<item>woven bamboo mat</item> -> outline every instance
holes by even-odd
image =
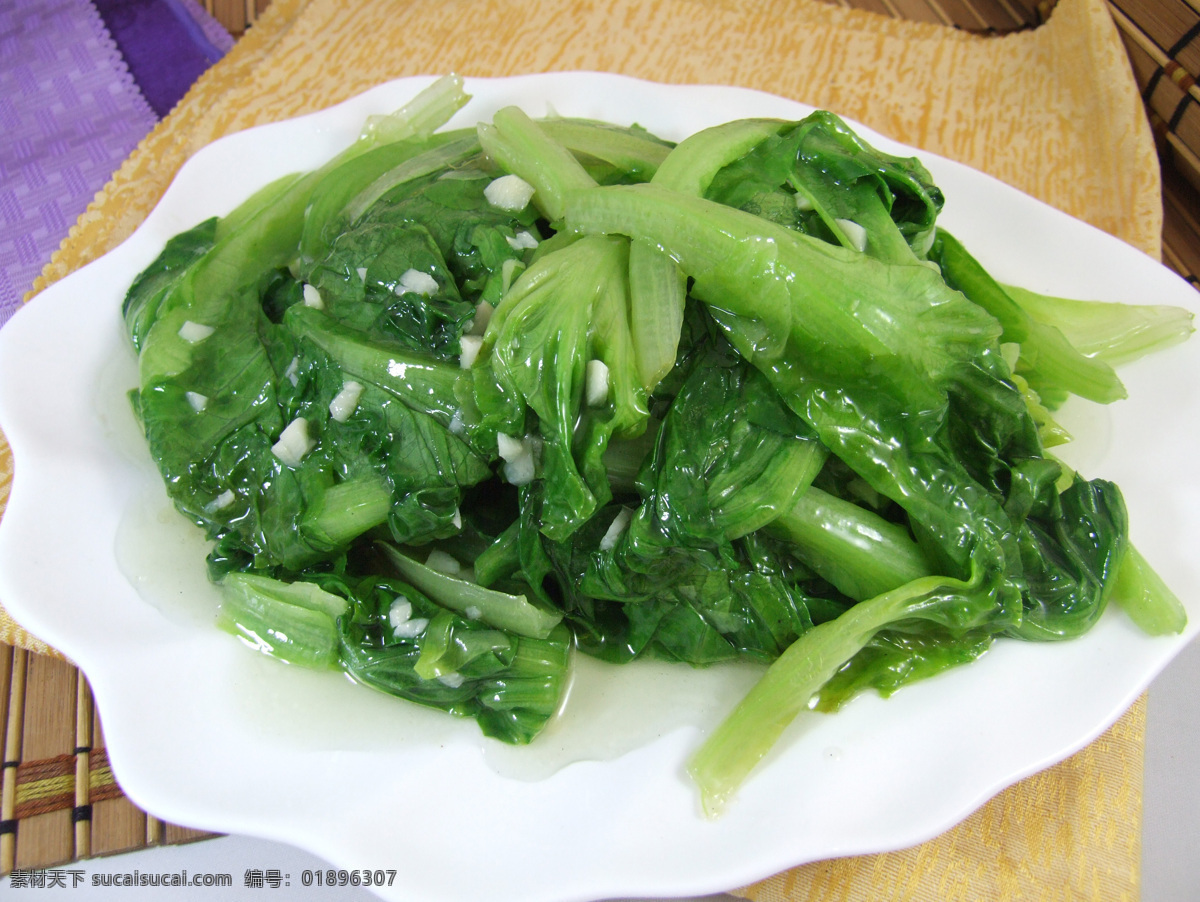
[[[94,710],[90,690],[82,674],[68,662],[0,644],[0,728],[4,751],[3,780],[0,789],[0,875],[13,870],[50,867],[76,859],[196,840],[211,835],[163,822],[139,810],[123,794],[108,765],[102,729]],[[1053,1],[1021,0],[829,0],[840,6],[869,10],[891,17],[951,26],[975,32],[1003,33],[1036,26],[1047,16]],[[1187,180],[1170,171],[1165,174],[1165,261],[1196,284],[1200,266],[1200,228],[1196,190]],[[252,26],[265,0],[206,0],[206,8],[236,34]],[[1139,61],[1148,81],[1156,66],[1165,69],[1170,59],[1157,60],[1142,48],[1150,63]],[[0,474],[0,508],[7,495],[7,474]],[[1171,152],[1164,133],[1164,154]]]
[[[1200,0],[1109,0],[1108,6],[1125,44],[1155,137],[1163,167],[1164,228],[1163,259],[1166,264],[1200,289],[1200,82]]]
[[[206,12],[217,20],[231,34],[237,37],[254,24],[259,16],[269,4],[270,0],[202,0]]]
[[[105,751],[103,735],[86,681],[77,669],[65,661],[0,644],[0,722],[4,727],[4,760],[0,830],[0,872],[47,867],[82,858],[131,850],[162,843],[182,843],[211,835],[172,825],[145,814],[126,798],[114,779]]]

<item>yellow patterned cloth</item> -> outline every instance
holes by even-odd
[[[727,0],[395,0],[276,0],[261,20],[220,64],[211,69],[127,161],[77,224],[35,286],[37,291],[112,248],[137,228],[185,159],[212,140],[236,130],[321,109],[392,77],[453,71],[478,77],[579,69],[617,72],[663,82],[732,84],[765,90],[839,112],[899,140],[979,168],[1156,256],[1160,250],[1161,210],[1156,156],[1129,64],[1102,0],[1061,0],[1046,26],[996,39],[935,26],[907,23],[803,0],[765,0],[752,4]],[[1138,894],[1144,704],[1138,703],[1115,727],[1077,756],[1004,792],[955,829],[912,850],[806,865],[737,892],[754,900],[1134,900]],[[13,623],[0,608],[0,640],[48,651]],[[6,448],[0,448],[0,504],[6,495],[12,467]]]

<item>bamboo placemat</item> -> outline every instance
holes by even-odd
[[[217,20],[231,35],[238,37],[255,24],[259,16],[270,5],[270,0],[202,0],[206,12]]]
[[[1162,159],[1164,211],[1163,261],[1195,286],[1200,287],[1200,135],[1200,0],[1108,0],[1109,9],[1124,41]]]
[[[19,869],[42,869],[77,859],[138,849],[157,844],[186,842],[212,835],[166,823],[141,811],[126,798],[114,778],[104,746],[103,734],[86,680],[68,661],[0,644],[0,721],[4,726],[4,761],[0,833],[0,874]]]
[[[1144,100],[1153,118],[1158,120],[1165,138],[1179,158],[1179,168],[1196,186],[1200,186],[1200,90],[1196,79],[1200,71],[1200,3],[1195,0],[1109,0],[1109,7],[1125,41]]]
[[[209,835],[164,823],[140,811],[121,793],[107,764],[101,727],[95,715],[87,682],[69,662],[0,644],[0,725],[4,730],[4,765],[0,807],[0,874],[16,868],[44,868],[78,858],[132,850],[159,843],[184,842]],[[834,5],[877,12],[893,18],[953,26],[965,31],[1003,33],[1037,26],[1050,8],[1033,0],[836,0]],[[1097,743],[1097,747],[1130,745],[1138,748],[1144,721],[1144,704],[1139,703]],[[1184,204],[1166,218],[1182,234],[1195,227],[1195,209]],[[242,43],[269,46],[272,37],[265,32],[276,25],[269,16],[249,30]],[[227,61],[231,65],[250,65],[257,51],[244,45],[240,59]],[[1081,772],[1086,771],[1089,749],[1065,764],[1068,771],[1076,761]],[[1199,255],[1177,254],[1179,264],[1193,267]],[[0,474],[0,505],[7,493],[8,474]],[[842,866],[833,862],[827,866],[832,880]],[[769,888],[759,889],[759,898],[769,898]],[[220,14],[219,0],[206,6]],[[1140,773],[1129,775],[1140,784]]]
[[[1164,222],[1163,247],[1163,262],[1189,281],[1193,286],[1200,290],[1200,191],[1173,166],[1169,158],[1164,162],[1163,171]]]

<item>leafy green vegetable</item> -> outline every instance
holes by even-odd
[[[514,596],[481,587],[469,579],[459,579],[421,564],[388,545],[383,545],[388,557],[401,575],[445,607],[498,628],[531,638],[546,639],[562,619],[561,614],[537,608],[521,596]]]
[[[318,669],[341,669],[358,681],[404,699],[476,719],[485,734],[512,743],[527,744],[557,712],[569,670],[569,636],[564,628],[551,628],[540,638],[520,637],[443,608],[405,581],[379,574],[352,581],[333,575],[322,575],[313,582],[299,580],[290,583],[247,573],[231,573],[220,582],[224,597],[220,625],[259,650],[290,663]]]
[[[306,582],[285,583],[249,573],[231,573],[221,583],[224,599],[220,613],[220,624],[258,649],[289,663],[316,668],[336,666],[339,637],[336,620],[349,609],[346,600],[323,590],[314,584]]]
[[[934,224],[944,202],[940,191],[918,159],[893,157],[870,146],[834,115],[820,110],[804,120],[769,135],[746,154],[714,176],[705,195],[733,207],[750,211],[776,222],[890,262],[907,264],[924,258],[934,234]]]
[[[828,112],[796,122],[745,119],[702,131],[673,147],[641,128],[554,117],[537,123],[514,107],[471,130],[437,131],[465,101],[460,78],[439,80],[396,115],[371,120],[356,144],[316,172],[280,178],[228,215],[177,235],[131,287],[122,312],[140,363],[135,407],[174,504],[213,540],[208,569],[225,594],[220,623],[257,649],[297,665],[341,670],[368,686],[475,720],[487,736],[528,743],[561,706],[572,648],[615,662],[653,655],[699,667],[731,659],[771,664],[766,677],[691,762],[708,807],[718,809],[801,709],[833,710],[867,688],[884,693],[979,657],[995,639],[1065,640],[1091,629],[1112,598],[1152,635],[1183,629],[1183,608],[1129,542],[1125,506],[1116,485],[1067,472],[1044,448],[1069,439],[1049,412],[1070,393],[1105,403],[1124,397],[1113,365],[1187,337],[1187,312],[1055,299],[1000,284],[937,222],[943,195],[919,161],[879,152]]]
[[[621,241],[590,237],[543,256],[517,280],[492,318],[480,352],[491,364],[497,379],[518,394],[538,419],[542,478],[552,487],[543,503],[541,528],[548,536],[563,538],[587,521],[611,496],[601,457],[612,433],[635,434],[647,417],[644,394],[636,382],[625,314],[627,307],[627,248]],[[598,360],[607,372],[603,403],[587,404],[588,369]]]
[[[1136,548],[1129,546],[1126,556],[1119,569],[1113,597],[1135,623],[1147,634],[1156,636],[1182,633],[1187,621],[1186,612],[1179,600],[1148,563]]]
[[[1057,327],[1035,319],[998,284],[952,235],[939,229],[930,257],[938,262],[948,285],[961,291],[974,302],[997,318],[1003,327],[1003,340],[1020,346],[1020,355],[1015,368],[1042,397],[1059,396],[1072,393],[1100,403],[1109,403],[1126,397],[1124,388],[1112,367],[1100,358],[1087,356],[1072,345]]]
[[[567,615],[584,650],[619,661],[647,651],[697,664],[743,657],[762,661],[775,655],[811,624],[804,595],[791,586],[785,565],[768,554],[765,538],[749,536],[775,517],[811,483],[827,454],[806,428],[712,328],[688,364],[690,371],[662,422],[656,444],[639,481],[640,503],[634,511],[611,505],[569,541],[541,543],[563,585]]]
[[[1004,286],[1006,293],[1036,321],[1059,329],[1073,346],[1081,353],[1103,361],[1112,366],[1119,366],[1182,342],[1194,331],[1192,313],[1182,308],[1160,305],[1138,305],[1075,300],[1051,297],[1014,286]]]

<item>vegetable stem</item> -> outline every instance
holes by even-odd
[[[545,610],[530,603],[524,595],[517,596],[485,588],[472,582],[442,573],[418,562],[387,543],[380,542],[379,546],[401,575],[436,602],[464,616],[475,615],[489,625],[531,638],[545,639],[563,618],[561,614]]]
[[[932,575],[934,571],[923,552],[904,527],[888,521],[866,509],[813,487],[799,495],[792,507],[772,522],[770,529],[795,544],[801,560],[846,595],[858,601],[880,595],[919,578]]]
[[[230,573],[219,584],[224,596],[217,621],[220,627],[238,636],[258,650],[289,663],[319,669],[337,667],[339,637],[337,619],[349,609],[346,600],[321,589],[313,583],[302,581],[289,583],[250,573]]]
[[[334,548],[341,547],[366,531],[385,522],[392,503],[391,489],[383,478],[373,475],[368,475],[332,486],[325,490],[319,507],[312,508],[305,514],[302,529]]]
[[[1070,343],[1059,329],[1033,319],[952,235],[939,228],[930,256],[937,261],[948,284],[995,316],[1004,329],[1002,340],[1020,343],[1019,369],[1035,389],[1049,387],[1069,392],[1099,403],[1111,403],[1127,395],[1113,368],[1101,359],[1084,356]]]
[[[1141,630],[1152,636],[1162,636],[1182,633],[1187,623],[1187,614],[1181,602],[1141,554],[1133,545],[1129,545],[1118,570],[1112,598]]]
[[[709,737],[690,761],[687,769],[700,788],[704,810],[710,817],[720,814],[730,797],[824,684],[881,629],[904,616],[917,613],[922,600],[940,590],[966,588],[968,584],[939,577],[925,577],[851,607],[837,619],[815,626],[789,646],[748,694]]]
[[[1102,360],[1115,367],[1175,345],[1187,339],[1194,330],[1192,312],[1184,308],[1165,305],[1146,305],[1067,299],[1044,295],[1014,286],[1004,286],[1006,293],[1036,321],[1059,329],[1081,353]]]
[[[485,152],[509,172],[520,177],[535,188],[533,201],[552,223],[562,219],[566,192],[595,185],[595,181],[567,148],[552,139],[518,107],[506,107],[495,114],[492,125],[479,125],[479,140]]]

